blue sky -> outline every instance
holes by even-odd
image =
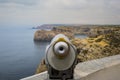
[[[18,26],[16,25],[23,26],[36,26],[42,24],[54,24],[58,23],[65,24],[120,24],[120,0],[0,0],[0,26]]]

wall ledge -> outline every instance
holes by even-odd
[[[119,80],[120,78],[119,73],[120,75],[120,55],[114,55],[116,56],[104,57],[106,58],[97,59],[93,60],[80,63],[76,65],[74,76],[74,80]],[[32,76],[21,79],[19,80],[49,80],[48,77],[47,71],[40,73]]]

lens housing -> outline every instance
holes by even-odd
[[[69,53],[69,45],[65,42],[61,41],[56,43],[55,42],[53,49],[55,55],[59,58],[65,58]]]

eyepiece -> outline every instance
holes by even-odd
[[[53,50],[56,56],[58,56],[60,58],[64,58],[66,55],[67,57],[67,55],[69,52],[69,47],[67,43],[65,42],[64,42],[60,41],[62,42],[57,42],[54,46],[53,48],[55,49]]]
[[[63,47],[59,47],[59,50],[62,51],[65,49]]]

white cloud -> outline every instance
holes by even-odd
[[[33,5],[38,4],[36,3],[42,0],[0,0],[0,3],[12,3],[24,5]]]
[[[116,24],[120,24],[119,22],[120,20],[119,13],[120,15],[120,9],[119,5],[120,1],[118,0],[35,0],[24,1],[12,0],[1,0],[0,3],[0,24],[8,24],[25,25],[36,25],[44,23],[75,23],[86,24],[84,23],[93,24],[110,24],[108,23]]]

